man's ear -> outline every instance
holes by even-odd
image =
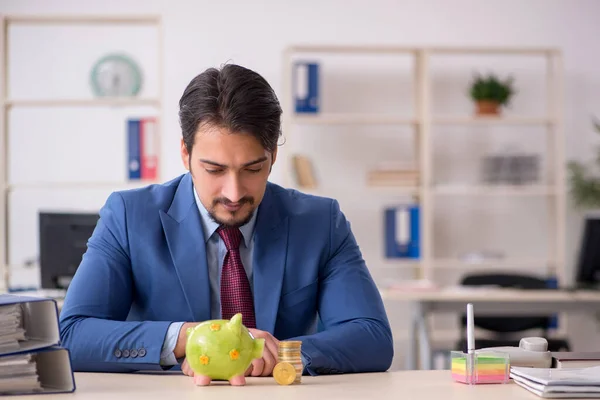
[[[272,158],[270,170],[269,172],[271,172],[273,166],[277,158],[277,152],[278,148],[276,147],[274,151],[271,154]]]
[[[186,170],[190,171],[190,155],[188,151],[184,141],[182,137],[181,142],[180,150],[182,161]]]

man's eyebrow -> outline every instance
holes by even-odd
[[[228,166],[221,164],[220,164],[216,162],[204,159],[200,159],[199,161],[203,163],[209,164],[215,166],[223,168],[225,168]]]
[[[267,160],[267,156],[264,156],[257,159],[243,164],[242,167],[246,167],[263,162]],[[200,159],[199,161],[203,163],[209,164],[218,167],[223,168],[227,168],[227,165],[224,165],[210,160],[204,159]]]
[[[246,167],[263,162],[267,160],[267,158],[268,157],[264,156],[253,161],[246,163],[241,166]]]

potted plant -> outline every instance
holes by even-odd
[[[470,88],[470,95],[477,105],[476,111],[477,115],[499,115],[500,111],[500,106],[508,106],[510,98],[514,95],[515,91],[512,86],[513,82],[513,78],[509,76],[508,78],[502,81],[493,74],[489,74],[486,78],[478,73],[474,78]]]
[[[574,203],[577,208],[596,209],[600,209],[600,178],[593,176],[585,165],[579,162],[572,161],[567,164],[569,175],[570,190]],[[593,124],[597,132],[600,133],[600,122],[594,120]],[[595,160],[598,165],[600,165],[600,152],[599,150]]]

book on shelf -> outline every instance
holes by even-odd
[[[157,121],[155,117],[144,117],[142,118],[131,118],[127,120],[127,160],[128,178],[131,180],[143,180],[152,181],[158,179],[158,168],[159,156],[158,158],[159,138]]]
[[[308,157],[301,155],[294,155],[292,158],[293,167],[296,181],[299,186],[303,188],[310,189],[314,189],[317,187],[317,183],[312,163]]]
[[[412,167],[397,163],[379,163],[376,168],[372,169],[367,172],[367,183],[371,186],[418,186],[420,181],[420,176],[419,171]]]
[[[55,300],[49,298],[33,297],[9,294],[0,295],[0,395],[56,393],[74,392],[75,388],[75,382],[69,352],[66,348],[61,347],[58,320],[58,308]]]
[[[561,369],[549,368],[511,367],[510,376],[516,384],[529,391],[543,398],[600,398],[600,366],[595,367],[579,368],[565,368]]]
[[[600,352],[552,352],[553,366],[555,368],[583,368],[587,367],[600,366]]]
[[[398,187],[415,187],[419,186],[420,182],[418,178],[392,177],[388,177],[372,175],[370,174],[367,179],[367,184],[370,186]]]

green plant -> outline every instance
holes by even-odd
[[[569,174],[570,192],[577,208],[596,208],[600,207],[600,178],[593,176],[592,175],[586,166],[579,162],[572,161],[567,164]],[[600,123],[596,119],[593,124],[597,132],[600,133]],[[599,150],[595,160],[596,164],[600,165],[600,150]]]
[[[476,73],[470,88],[470,95],[473,100],[478,101],[486,100],[489,101],[494,101],[502,105],[508,105],[511,97],[516,93],[513,87],[514,78],[510,76],[503,81],[502,81],[494,75],[490,74],[486,77]]]

